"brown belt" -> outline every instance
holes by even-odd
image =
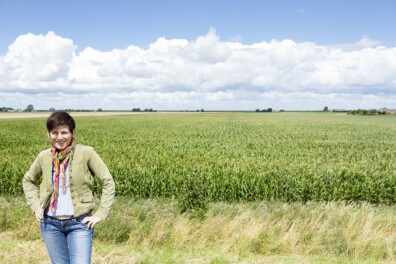
[[[46,217],[58,220],[68,220],[76,218],[74,215],[58,216],[53,216],[45,215]],[[88,212],[88,213],[80,215],[79,217],[78,215],[78,218],[82,217],[91,216],[91,212]]]
[[[75,217],[72,215],[68,216],[49,216],[47,217],[52,218],[58,220],[69,220]]]

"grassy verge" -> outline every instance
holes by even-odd
[[[228,204],[230,203],[216,203],[210,204],[207,211],[200,217],[192,217],[188,213],[181,214],[178,204],[171,200],[136,200],[124,198],[117,198],[111,217],[98,225],[95,231],[93,263],[392,263],[396,262],[396,212],[394,206],[376,206],[365,203],[349,204],[340,202],[320,203],[289,203],[267,202]],[[25,205],[23,198],[15,197],[0,197],[0,262],[15,263],[49,263],[38,229],[38,223]]]

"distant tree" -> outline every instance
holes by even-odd
[[[33,112],[34,110],[34,106],[31,104],[29,104],[25,110],[25,112]]]
[[[375,115],[379,112],[375,109],[370,109],[369,112],[370,115]]]
[[[133,107],[132,112],[141,112],[141,109],[139,108],[134,108]]]
[[[358,110],[353,110],[348,113],[348,114],[357,115],[377,115],[386,114],[380,110],[374,109],[356,109]]]
[[[272,112],[272,108],[268,108],[267,111],[268,112]]]
[[[325,106],[323,110],[324,112],[328,112],[329,110],[328,106]]]
[[[204,112],[204,109],[199,110],[202,112]]]
[[[102,108],[98,108],[97,111],[98,112],[102,112],[103,111]]]
[[[256,109],[255,112],[260,112],[260,109]]]
[[[50,108],[49,111],[55,111],[55,108]]]

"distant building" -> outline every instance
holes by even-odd
[[[22,112],[22,110],[20,109],[8,109],[7,112],[13,113],[18,112]]]
[[[382,108],[378,111],[381,112],[382,112],[386,114],[396,114],[396,109],[390,109],[385,107],[383,108]]]

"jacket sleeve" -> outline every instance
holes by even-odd
[[[39,193],[38,182],[42,174],[42,169],[40,165],[40,154],[39,154],[32,164],[29,169],[24,176],[22,181],[22,185],[26,200],[32,211],[35,212],[40,206]]]
[[[107,167],[96,152],[92,149],[91,155],[88,161],[88,166],[90,170],[94,175],[100,182],[102,186],[102,193],[100,205],[98,209],[95,213],[95,217],[96,216],[103,220],[107,218],[109,214],[113,204],[115,195],[115,183],[112,176],[109,171]]]

